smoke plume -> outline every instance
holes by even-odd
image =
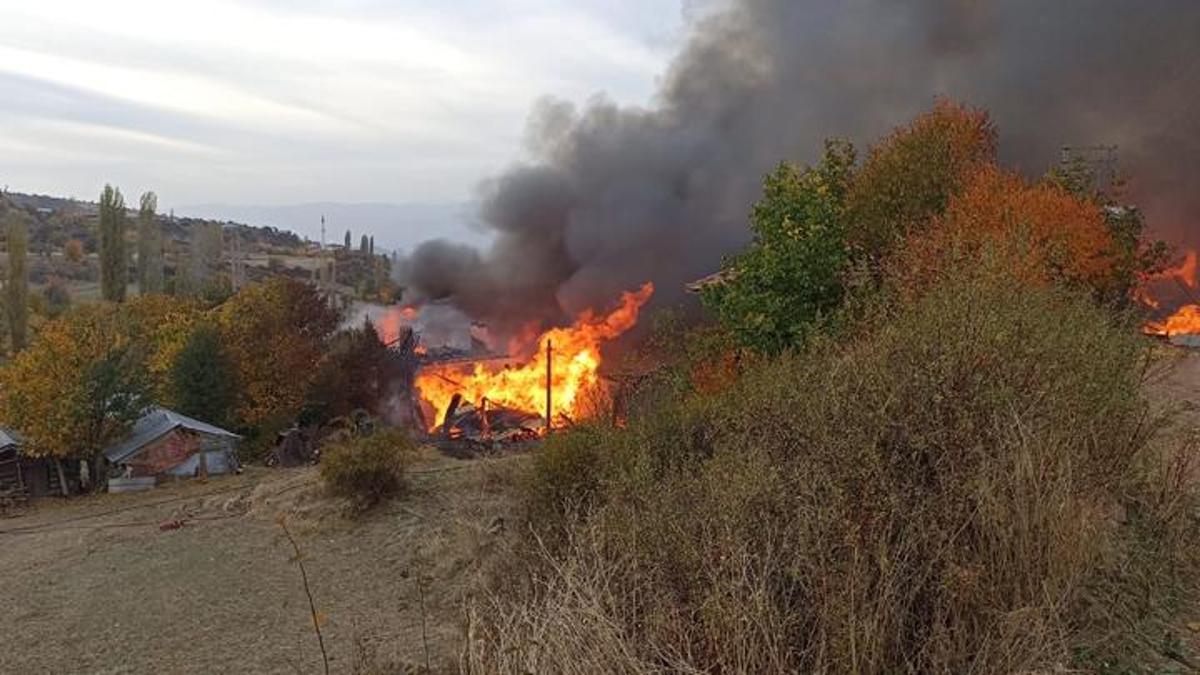
[[[660,298],[676,296],[685,282],[710,272],[747,239],[746,218],[764,172],[781,160],[813,162],[826,136],[845,136],[861,142],[880,136],[945,96],[990,110],[1000,129],[1002,160],[1034,176],[1058,159],[1061,146],[1118,145],[1122,171],[1130,175],[1132,193],[1160,237],[1194,241],[1200,225],[1200,38],[1200,3],[1195,0],[838,0],[738,0],[697,20],[648,107],[619,107],[599,96],[581,107],[547,98],[531,114],[528,139],[530,159],[486,184],[480,219],[496,236],[486,252],[434,240],[417,247],[402,264],[403,280],[421,297],[446,299],[501,332],[532,322],[555,323],[584,307],[608,305],[620,292],[654,280]]]

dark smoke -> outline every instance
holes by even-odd
[[[1200,214],[1200,0],[741,0],[695,23],[687,43],[672,64],[655,99],[648,108],[621,108],[599,97],[579,109],[564,102],[543,101],[530,117],[530,161],[496,178],[485,189],[481,220],[497,237],[486,253],[437,241],[420,245],[402,265],[404,280],[419,296],[448,299],[468,314],[502,331],[533,321],[555,323],[583,307],[608,305],[618,293],[652,279],[661,298],[676,298],[685,282],[716,269],[722,257],[746,241],[746,215],[757,194],[761,175],[779,160],[812,161],[828,135],[870,140],[914,116],[942,95],[989,109],[999,125],[1003,159],[1034,176],[1056,161],[1061,145],[1118,144],[1121,168],[1132,177],[1131,190],[1160,237],[1195,242]]]

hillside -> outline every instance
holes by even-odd
[[[319,245],[287,229],[159,213],[156,221],[162,232],[167,290],[174,292],[176,283],[185,276],[201,279],[189,283],[193,288],[223,288],[233,284],[233,260],[241,261],[241,281],[258,281],[273,276],[329,281],[342,293],[372,298],[386,282],[389,264],[384,256],[376,257],[330,245],[323,255]],[[9,192],[0,197],[0,215],[10,208],[26,215],[29,234],[30,282],[33,291],[41,291],[53,283],[64,287],[72,299],[89,300],[98,297],[98,205],[92,202],[46,195]],[[136,204],[127,196],[127,236],[131,258],[131,277],[136,247]],[[322,266],[332,269],[323,275]]]

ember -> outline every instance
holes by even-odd
[[[622,294],[620,305],[610,313],[601,315],[589,310],[580,315],[572,326],[552,329],[536,337],[536,349],[526,351],[527,357],[519,364],[500,365],[495,361],[482,361],[464,364],[432,364],[422,368],[415,383],[421,397],[436,413],[429,429],[434,430],[444,426],[448,410],[457,397],[474,412],[486,405],[509,416],[539,417],[545,412],[547,384],[546,379],[546,358],[549,353],[551,376],[550,388],[554,416],[574,417],[580,413],[582,392],[599,385],[600,349],[601,345],[623,334],[635,325],[641,308],[653,293],[653,284],[647,283],[637,291]],[[523,423],[520,428],[528,429],[531,425]]]

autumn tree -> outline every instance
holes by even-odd
[[[1092,203],[1102,208],[1111,244],[1112,265],[1104,289],[1097,289],[1101,300],[1119,305],[1128,305],[1145,277],[1161,271],[1167,264],[1171,253],[1170,248],[1164,241],[1146,239],[1146,224],[1141,210],[1124,201],[1123,180],[1105,181],[1098,176],[1095,165],[1079,154],[1067,151],[1059,165],[1051,169],[1044,178],[1045,182],[1071,194],[1078,199]]]
[[[276,277],[259,284],[250,284],[216,309],[223,341],[242,387],[234,418],[246,427],[290,423],[300,411],[330,336],[340,324],[340,315],[315,287],[292,279]]]
[[[848,199],[848,238],[857,255],[874,262],[881,260],[901,240],[912,232],[923,228],[945,209],[951,198],[963,188],[977,170],[995,163],[997,140],[995,128],[986,112],[966,107],[948,100],[939,100],[931,110],[898,129],[871,149],[861,169],[855,177]]]
[[[183,347],[176,355],[171,365],[169,376],[170,399],[174,408],[187,415],[219,426],[227,424],[236,402],[237,394],[237,375],[233,364],[222,343],[220,331],[214,325],[202,324],[194,330]]]
[[[121,302],[125,299],[128,267],[125,239],[125,203],[120,191],[106,184],[100,198],[99,209],[99,228],[101,280],[102,297],[106,300],[114,302]]]
[[[1103,208],[1091,200],[1078,197],[1059,185],[1046,181],[1031,184],[1017,174],[989,166],[976,174],[960,193],[951,199],[943,213],[927,231],[912,236],[893,271],[895,276],[909,290],[926,288],[937,281],[941,272],[955,262],[978,260],[983,254],[997,259],[1004,270],[1027,283],[1036,284],[1058,283],[1085,287],[1101,293],[1109,289],[1118,260]]]
[[[12,208],[7,214],[7,238],[8,272],[5,290],[5,303],[9,332],[13,351],[19,351],[25,347],[27,337],[29,304],[27,260],[28,236],[26,218],[24,214]]]
[[[765,177],[762,199],[753,206],[750,225],[754,239],[746,250],[727,261],[721,282],[708,285],[702,297],[721,322],[747,345],[764,352],[777,353],[799,343],[810,330],[840,305],[845,291],[843,277],[850,255],[846,237],[846,201],[851,184],[856,153],[847,142],[829,141],[821,164],[803,168],[784,163]]]
[[[163,267],[162,234],[156,216],[157,198],[154,192],[146,192],[141,196],[138,218],[138,236],[137,267],[139,291],[142,294],[162,293],[163,289]]]
[[[85,255],[84,244],[78,239],[73,238],[66,241],[63,248],[65,258],[69,261],[76,264],[83,262]]]
[[[26,438],[26,452],[35,457],[89,459],[98,479],[101,462],[97,461],[102,450],[123,435],[150,400],[151,387],[145,362],[143,344],[134,339],[140,334],[138,327],[130,325],[124,310],[108,305],[99,304],[81,307],[45,324],[39,332],[38,339],[0,371],[0,402],[6,422],[21,431]]]

